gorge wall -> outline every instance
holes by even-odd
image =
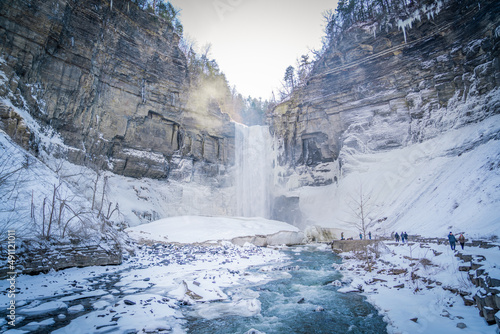
[[[498,133],[492,131],[479,138],[468,139],[466,145],[458,140],[451,145],[438,143],[443,135],[489,119],[500,113],[499,85],[500,81],[500,4],[496,1],[450,1],[439,1],[408,14],[408,20],[395,20],[383,26],[373,21],[351,26],[336,39],[315,64],[310,77],[304,85],[296,88],[288,99],[276,107],[269,115],[269,121],[278,152],[276,176],[278,187],[274,218],[278,219],[286,212],[300,208],[305,220],[338,226],[342,208],[349,210],[343,201],[353,189],[347,190],[345,179],[355,171],[359,180],[365,175],[369,179],[363,181],[387,202],[392,201],[393,207],[405,190],[393,186],[403,187],[403,179],[414,176],[419,160],[432,159],[436,154],[445,157],[457,157],[491,140],[498,140]],[[384,219],[390,210],[381,201],[369,221]],[[384,173],[393,166],[395,176],[404,175],[391,184],[374,179],[384,179]],[[423,188],[407,198],[408,204],[425,193]],[[312,204],[314,197],[325,205],[320,210]],[[498,166],[498,154],[492,154],[490,164]],[[385,168],[370,163],[380,159],[385,159]],[[389,155],[394,153],[409,160],[402,161]],[[310,186],[329,190],[317,190],[313,196]],[[396,170],[403,161],[405,170]],[[328,211],[323,216],[312,211]],[[453,193],[454,190],[441,188],[443,192]],[[389,219],[393,224],[398,218],[394,216]],[[424,175],[418,175],[417,180],[425,180]],[[416,183],[407,182],[405,188]],[[433,181],[428,180],[429,190]],[[436,172],[429,169],[428,175]],[[390,190],[398,195],[389,195]],[[498,170],[494,174],[498,180]]]
[[[330,48],[315,65],[310,78],[304,86],[296,89],[289,100],[276,107],[270,115],[273,134],[280,140],[280,165],[290,166],[303,175],[300,185],[319,185],[333,183],[341,170],[342,154],[351,150],[359,152],[384,151],[423,141],[451,128],[483,119],[500,111],[498,104],[486,103],[477,109],[456,111],[453,104],[465,103],[468,99],[478,95],[486,95],[498,88],[500,81],[499,43],[500,39],[500,5],[494,1],[445,1],[439,12],[421,12],[418,19],[403,30],[395,24],[391,27],[379,27],[375,21],[350,27]],[[321,164],[335,162],[334,166],[326,168]],[[308,178],[306,174],[314,172],[315,178]],[[333,174],[324,174],[333,169]]]
[[[485,232],[494,232],[499,218],[495,207],[500,201],[497,185],[500,181],[500,88],[500,5],[495,1],[446,0],[414,10],[403,20],[394,19],[382,25],[374,21],[353,25],[339,36],[315,63],[308,81],[268,114],[268,123],[274,139],[273,195],[272,218],[302,227],[320,225],[329,231],[353,228],[342,223],[351,219],[344,211],[358,181],[379,196],[368,218],[368,222],[384,222],[386,230],[396,226],[415,226],[422,221],[421,212],[429,212],[444,230],[451,226],[466,226],[476,211]],[[235,215],[237,206],[234,186],[235,126],[214,101],[201,101],[192,89],[186,58],[179,48],[179,38],[169,23],[137,8],[130,0],[71,0],[27,1],[5,0],[0,3],[0,108],[0,127],[21,145],[35,153],[44,151],[92,170],[105,169],[112,173],[108,181],[110,203],[118,204],[127,224],[134,225],[175,215]],[[85,182],[73,179],[74,191],[90,201],[96,193],[95,175],[89,175]],[[434,222],[424,217],[428,223],[419,227],[433,228]]]
[[[234,128],[228,116],[222,113],[216,104],[210,103],[203,105],[193,103],[190,94],[186,58],[179,48],[179,37],[169,23],[136,7],[131,1],[123,0],[108,1],[104,0],[77,1],[73,0],[28,1],[9,0],[0,2],[0,50],[2,71],[6,73],[0,93],[3,99],[2,118],[11,132],[16,132],[15,125],[19,123],[7,104],[28,110],[31,116],[41,124],[54,129],[63,138],[64,146],[46,148],[77,164],[107,169],[116,174],[138,178],[142,177],[178,180],[195,180],[199,182],[221,184],[225,168],[234,157]],[[34,151],[44,149],[41,142],[31,134],[31,146]]]

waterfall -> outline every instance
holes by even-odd
[[[271,206],[271,192],[273,183],[272,170],[272,143],[268,126],[252,126],[248,127],[239,123],[235,123],[235,158],[236,178],[235,182],[236,190],[236,215],[244,217],[255,217],[270,218]]]

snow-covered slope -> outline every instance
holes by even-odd
[[[20,239],[30,238],[79,239],[89,241],[93,239],[99,240],[102,233],[107,230],[106,221],[98,217],[98,210],[92,210],[90,201],[77,190],[72,184],[67,182],[62,174],[63,170],[53,170],[34,156],[13,142],[7,134],[0,129],[0,148],[1,152],[0,165],[0,233],[5,236],[7,230],[15,231],[16,237]],[[74,168],[73,173],[79,173],[79,169]]]
[[[378,235],[405,231],[411,234],[419,234],[425,236],[444,236],[450,232],[464,232],[470,236],[500,236],[500,115],[496,115],[477,123],[470,124],[444,133],[421,143],[384,152],[344,155],[344,176],[338,183],[322,187],[304,187],[294,191],[299,194],[301,210],[309,222],[329,227],[343,227],[348,231],[357,232],[356,227],[350,222],[358,222],[354,212],[358,207],[360,193],[366,198],[364,208],[368,218],[366,224],[373,222],[368,229]]]

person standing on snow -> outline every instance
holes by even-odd
[[[465,241],[465,236],[464,238],[463,234],[462,232],[458,238],[458,240],[463,251],[464,247]]]
[[[399,236],[397,232],[395,234],[395,238],[396,242],[399,242]]]
[[[451,231],[448,236],[449,242],[450,242],[450,246],[452,250],[455,250],[456,242],[457,241],[455,237]]]

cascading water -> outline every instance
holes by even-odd
[[[271,194],[273,182],[272,171],[272,141],[268,126],[253,126],[249,127],[235,122],[235,130],[236,134],[235,143],[236,158],[235,162],[236,168],[236,204],[237,206],[236,215],[246,217],[255,217],[270,218],[271,206]]]

